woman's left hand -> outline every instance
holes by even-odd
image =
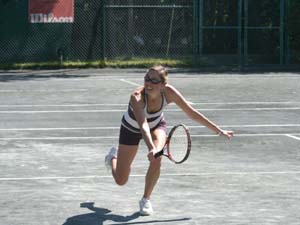
[[[218,135],[220,136],[224,136],[228,138],[229,139],[230,139],[234,136],[234,132],[233,131],[221,130]]]

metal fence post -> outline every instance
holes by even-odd
[[[280,65],[281,67],[284,63],[284,50],[285,52],[284,45],[284,29],[285,25],[284,18],[284,4],[285,0],[281,0],[280,3],[280,29],[279,27],[280,33]]]
[[[204,0],[200,0],[199,9],[199,32],[198,36],[199,40],[199,54],[201,58],[203,51],[203,15],[204,11],[203,10],[204,4]]]
[[[289,46],[288,29],[288,10],[289,0],[285,0],[284,3],[284,49],[285,47],[284,55],[285,55],[284,59],[284,63],[285,65],[289,65]]]
[[[243,69],[244,65],[243,50],[243,33],[242,35],[243,29],[243,23],[242,25],[243,19],[243,0],[239,0],[238,5],[238,15],[237,13],[238,19],[238,48],[239,64],[239,68],[242,69]]]
[[[101,22],[100,28],[101,26],[100,33],[101,31],[100,36],[101,40],[100,45],[101,56],[100,54],[101,60],[104,60],[105,58],[105,32],[106,28],[105,23],[105,9],[106,1],[104,0],[99,2],[102,2],[100,3],[101,11],[102,12],[99,19],[100,19],[100,24]]]
[[[193,3],[193,63],[195,66],[198,62],[199,52],[199,2],[198,0],[194,0]]]
[[[248,0],[244,0],[244,25],[243,23],[244,33],[243,31],[244,36],[243,39],[244,37],[243,47],[244,51],[243,54],[243,58],[244,66],[247,65],[248,65]]]

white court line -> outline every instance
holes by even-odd
[[[278,136],[295,135],[300,135],[300,133],[287,134],[285,133],[257,133],[253,134],[249,133],[250,134],[234,134],[235,137],[261,137],[274,136]],[[191,137],[213,137],[217,135],[215,135],[191,135]]]
[[[125,109],[105,110],[34,110],[36,111],[28,110],[10,111],[0,111],[0,114],[37,114],[42,113],[40,114],[49,113],[97,113],[114,112],[123,112],[127,109],[123,108]]]
[[[99,139],[116,139],[120,137],[118,136],[87,136],[85,137],[79,136],[77,137],[14,137],[0,138],[0,141],[4,141],[19,140],[82,140]]]
[[[81,136],[73,137],[69,136],[71,137],[6,137],[0,138],[0,141],[22,140],[83,140],[100,139],[98,140],[107,139],[117,139],[120,137],[118,136],[87,136],[85,137]],[[259,133],[255,134],[235,134],[235,137],[258,137],[277,136],[285,136],[288,134],[284,133]],[[192,138],[203,137],[218,137],[218,136],[214,134],[210,134],[204,135],[206,134],[202,135],[191,135]],[[292,133],[288,135],[300,135],[300,133]]]
[[[251,105],[253,104],[258,105],[275,104],[300,104],[300,102],[283,102],[277,101],[279,102],[223,102],[207,103],[193,103],[196,105]]]
[[[120,126],[115,126],[117,127],[67,127],[47,128],[0,128],[0,131],[38,131],[67,130],[116,130],[120,129]],[[253,128],[259,128],[264,127],[262,128],[273,127],[300,127],[300,124],[260,124],[256,125],[222,125],[218,127],[225,128],[248,128],[246,127]],[[204,126],[192,126],[188,125],[189,128],[192,129],[203,128],[207,128]],[[172,126],[167,126],[167,128],[172,128]]]
[[[90,104],[34,104],[36,105],[28,104],[24,104],[20,105],[18,104],[4,105],[0,105],[0,107],[46,107],[81,107],[100,106],[126,106],[129,104],[127,103],[123,103],[125,104],[119,103],[92,103]],[[196,105],[249,105],[253,104],[258,105],[279,104],[300,104],[300,102],[229,102],[203,103],[196,103],[194,102],[191,104]]]
[[[52,92],[86,92],[90,90],[87,89],[66,89],[62,90],[56,89],[50,90],[44,89],[38,90],[40,89],[26,90],[21,90],[15,89],[17,90],[0,90],[0,93],[5,93],[22,92],[47,92],[45,93]]]
[[[130,84],[136,86],[141,86],[141,84],[138,84],[134,82],[129,81],[124,79],[120,79],[120,81]],[[194,103],[190,101],[188,101],[189,104],[194,105]]]
[[[4,107],[9,108],[9,107],[13,108],[18,107],[83,107],[100,106],[127,106],[128,104],[129,103],[120,104],[116,104],[112,103],[104,104],[106,103],[101,104],[96,103],[94,104],[39,104],[33,105],[29,104],[17,105],[0,105],[0,107]]]
[[[300,171],[257,171],[255,172],[215,172],[209,173],[211,172],[203,173],[191,173],[169,174],[163,174],[163,172],[160,176],[161,178],[166,177],[178,177],[185,176],[189,177],[194,176],[220,176],[243,175],[249,176],[250,175],[289,175],[300,174]],[[89,176],[63,176],[41,177],[6,177],[0,178],[0,181],[9,181],[28,180],[60,180],[81,179],[86,179],[107,178],[112,178],[112,176],[110,175],[91,175]],[[132,177],[140,177],[144,178],[146,174],[133,174],[129,176]]]
[[[138,84],[134,82],[129,81],[124,79],[120,79],[120,81],[130,84],[136,86],[141,86],[141,84]]]
[[[66,127],[48,128],[9,128],[7,129],[1,128],[0,131],[45,131],[68,130],[115,130],[120,129],[120,126],[116,127],[73,127],[75,128]]]
[[[290,134],[286,134],[286,136],[300,141],[300,137],[295,136]]]
[[[263,108],[223,108],[207,109],[198,109],[196,110],[203,111],[261,111],[278,110],[299,110],[300,108],[300,107],[271,107],[265,108],[265,107]]]
[[[34,111],[30,110],[8,111],[0,111],[0,114],[29,114],[48,113],[94,113],[113,112],[124,112],[125,108],[123,109],[116,109],[110,110],[112,109],[98,110],[49,110],[38,110]],[[261,111],[280,110],[300,110],[300,107],[290,107],[286,108],[244,108],[228,109],[224,108],[220,109],[221,108],[203,109],[197,109],[195,110],[202,111]],[[180,112],[183,110],[179,109],[166,109],[165,112]]]
[[[300,124],[255,124],[257,125],[253,124],[247,124],[243,125],[222,125],[218,127],[225,128],[244,128],[251,127],[255,128],[264,127],[300,127]],[[188,125],[189,128],[207,128],[204,126],[196,126]]]

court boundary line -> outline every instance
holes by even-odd
[[[120,129],[120,125],[115,127],[56,127],[50,128],[52,127],[46,128],[0,128],[0,131],[42,131],[61,130],[116,130]],[[223,128],[258,128],[263,127],[261,128],[274,127],[300,127],[300,124],[255,124],[246,124],[244,125],[222,125],[218,127]],[[203,128],[207,128],[205,126],[189,125],[188,127],[191,129]],[[167,128],[172,128],[172,126],[167,126]]]
[[[54,90],[46,89],[36,89],[32,90],[26,89],[8,89],[4,90],[0,90],[0,93],[11,93],[22,92],[20,93],[25,92],[42,92],[40,93],[44,92],[46,93],[51,92],[49,93],[54,92],[68,92],[66,93],[71,92],[86,92],[90,90],[88,89],[64,89],[58,90],[52,89]]]
[[[143,85],[133,82],[129,81],[125,79],[120,79],[120,81],[130,84],[134,86],[141,86]]]
[[[126,106],[129,104],[115,103],[95,103],[93,104],[38,104],[34,105],[28,104],[23,104],[17,105],[19,104],[9,105],[0,105],[0,107],[4,108],[5,107],[9,108],[18,107],[81,107],[98,106]]]
[[[295,136],[291,134],[286,134],[286,136],[296,140],[300,141],[300,137]]]
[[[81,136],[77,136],[75,137],[10,137],[0,138],[0,141],[22,140],[79,140],[102,139],[117,139],[120,137],[118,136],[87,136],[85,137]],[[281,136],[285,137],[288,135],[300,135],[300,133],[258,133],[254,134],[248,133],[250,134],[235,134],[235,137],[257,137],[276,136]],[[194,134],[196,135],[191,135],[192,138],[201,137],[218,137],[218,135],[214,134],[204,134],[198,135]]]
[[[0,105],[0,108],[7,107],[77,107],[96,106],[126,106],[129,104],[127,103],[94,103],[90,104],[38,104],[34,105],[30,104],[20,104],[4,105]],[[214,103],[210,102],[204,103],[206,102],[201,103],[193,102],[193,105],[251,105],[255,104],[258,105],[277,104],[300,104],[300,102],[216,102]]]
[[[10,110],[0,111],[0,114],[32,114],[53,113],[98,113],[119,112],[123,112],[127,109],[123,108],[125,109],[106,109],[98,110],[100,109],[94,110],[34,110],[36,111],[30,110],[22,110],[16,111],[17,110],[8,111]],[[201,111],[269,111],[274,110],[278,111],[287,110],[300,110],[300,107],[288,107],[286,108],[282,107],[282,108],[278,107],[274,107],[275,108],[225,108],[213,108],[209,109],[209,108],[196,109],[196,110]],[[180,112],[183,110],[179,109],[166,109],[165,112]]]
[[[277,175],[296,174],[300,174],[300,171],[252,171],[246,172],[213,172],[191,173],[176,173],[172,174],[166,173],[167,174],[162,173],[159,178],[168,177],[177,177],[182,176],[182,177],[186,176],[190,177],[195,176],[221,176],[228,175],[226,176],[235,175],[240,175],[238,176],[247,175]],[[33,180],[60,180],[81,179],[91,179],[108,178],[112,178],[112,175],[88,175],[84,176],[52,176],[46,177],[48,176],[42,177],[4,177],[0,178],[0,181],[4,181]],[[133,174],[129,176],[132,177],[145,177],[145,174]]]

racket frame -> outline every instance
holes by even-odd
[[[165,144],[162,150],[161,150],[154,155],[155,157],[156,158],[161,156],[165,156],[169,158],[170,160],[176,164],[180,164],[187,160],[187,159],[189,156],[191,149],[191,136],[189,130],[187,126],[181,123],[182,124],[175,125],[170,131]],[[174,160],[172,157],[171,151],[170,148],[170,141],[172,140],[172,136],[176,129],[181,126],[185,130],[187,141],[187,146],[185,156],[179,161]]]

